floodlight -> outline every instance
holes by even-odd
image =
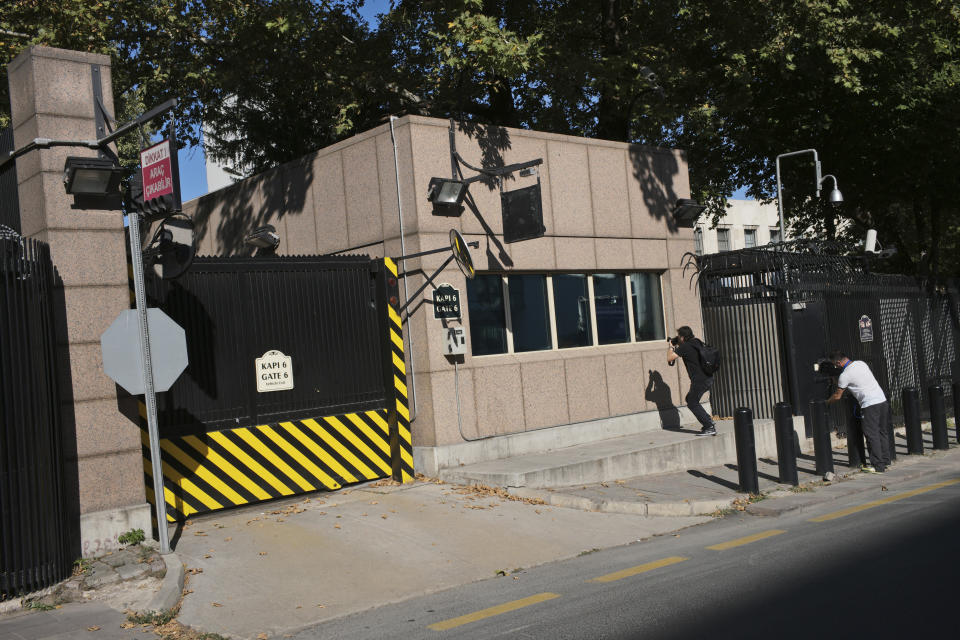
[[[675,206],[674,215],[675,221],[678,227],[693,228],[702,213],[707,206],[699,204],[696,200],[690,199],[678,199]]]
[[[117,192],[125,169],[115,164],[111,159],[86,157],[68,157],[65,162],[64,173],[64,185],[67,194],[74,195],[106,196]]]
[[[440,178],[435,177],[430,179],[427,197],[434,207],[434,215],[459,216],[462,212],[461,205],[467,192],[468,187],[467,183],[459,180]]]

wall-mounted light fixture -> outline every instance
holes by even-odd
[[[429,182],[427,198],[433,205],[433,215],[451,216],[455,217],[462,214],[462,204],[468,189],[468,183],[458,180],[434,177]]]
[[[677,226],[683,228],[693,228],[702,213],[707,206],[699,204],[696,200],[690,199],[678,199],[675,206],[674,217]]]
[[[257,253],[272,253],[279,246],[280,238],[273,225],[265,225],[255,229],[244,237],[244,243],[250,246],[257,247],[260,251]]]
[[[67,194],[86,196],[105,196],[117,193],[124,172],[123,168],[115,164],[113,160],[106,158],[80,157],[68,157],[65,162],[64,173],[64,185]]]

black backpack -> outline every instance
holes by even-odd
[[[703,342],[698,339],[694,344],[699,354],[700,360],[701,368],[706,375],[712,376],[719,370],[721,362],[721,356],[720,352],[717,348]]]

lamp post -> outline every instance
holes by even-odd
[[[800,155],[808,153],[812,153],[814,157],[816,176],[816,189],[817,197],[821,196],[820,195],[822,183],[829,178],[833,180],[833,188],[829,195],[829,203],[836,204],[843,202],[843,197],[838,188],[837,180],[834,175],[829,174],[825,176],[821,176],[821,166],[816,149],[806,149],[803,150],[785,153],[776,156],[776,169],[777,191],[780,237],[781,243],[785,242],[785,230],[781,180],[780,175],[780,160],[782,158]]]

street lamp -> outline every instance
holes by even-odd
[[[816,172],[816,189],[817,197],[820,197],[821,187],[824,181],[831,178],[833,182],[833,188],[828,197],[828,201],[832,204],[838,204],[843,202],[843,196],[839,190],[836,178],[831,174],[824,176],[821,175],[821,165],[817,153],[815,149],[806,149],[800,151],[790,152],[778,155],[776,158],[776,168],[777,190],[780,235],[781,243],[786,241],[785,231],[781,181],[780,174],[780,159],[786,157],[801,155],[807,153],[812,153],[814,157],[815,168]]]

